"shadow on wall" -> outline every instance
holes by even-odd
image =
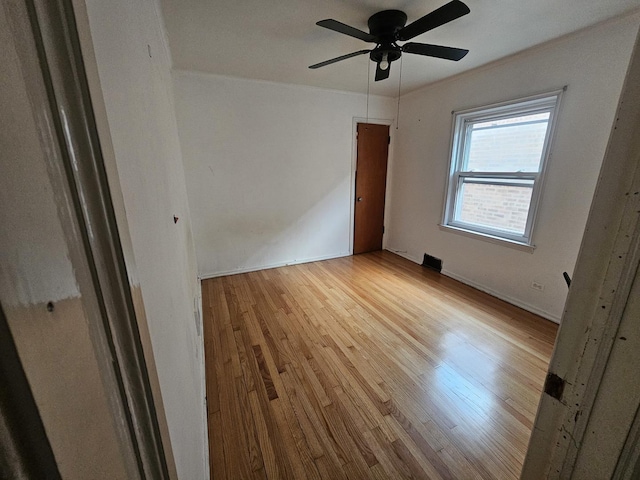
[[[304,188],[297,186],[294,197],[300,197],[300,202],[293,202],[276,206],[260,204],[258,199],[251,199],[249,208],[223,212],[215,215],[218,220],[204,233],[215,250],[228,253],[222,258],[218,258],[215,272],[210,272],[216,275],[248,270],[254,270],[287,263],[297,263],[327,257],[347,255],[349,251],[350,219],[350,208],[344,208],[350,204],[350,177],[342,180],[329,192],[315,192],[314,196],[307,196]]]

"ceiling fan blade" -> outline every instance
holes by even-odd
[[[310,69],[316,69],[322,67],[353,57],[364,54],[368,53],[372,50],[361,50],[356,52],[355,52],[337,57],[326,61],[322,62],[309,66]]]
[[[424,16],[398,31],[398,40],[405,41],[411,39],[423,33],[461,17],[469,13],[470,9],[461,0],[454,0]]]
[[[375,36],[355,28],[332,19],[326,19],[316,22],[317,25],[349,36],[357,38],[366,42],[375,43]]]
[[[390,63],[386,70],[381,69],[380,67],[380,63],[378,63],[376,68],[375,81],[378,81],[383,80],[388,78],[390,74],[391,65]]]
[[[469,50],[443,46],[411,42],[410,42],[405,44],[401,47],[403,52],[428,56],[457,61],[463,58],[469,51]]]

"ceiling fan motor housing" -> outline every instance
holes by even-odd
[[[393,42],[397,40],[396,35],[397,31],[404,27],[407,21],[407,16],[404,12],[397,10],[386,10],[377,13],[371,16],[368,21],[368,26],[371,34],[379,38],[380,42]]]
[[[377,13],[371,16],[368,21],[368,25],[371,35],[374,35],[378,44],[370,53],[371,60],[378,63],[382,60],[385,53],[387,54],[387,60],[390,63],[399,59],[401,55],[401,48],[395,44],[397,37],[397,32],[404,27],[407,21],[407,16],[404,12],[397,10],[386,10]]]

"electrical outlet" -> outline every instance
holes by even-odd
[[[540,291],[544,291],[544,284],[534,281],[533,281],[530,286],[530,288]]]

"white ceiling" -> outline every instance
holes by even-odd
[[[239,77],[359,92],[367,92],[367,68],[371,66],[371,93],[392,96],[397,96],[400,62],[393,62],[390,79],[379,82],[372,81],[375,65],[366,54],[315,70],[307,69],[309,65],[358,50],[372,48],[371,44],[316,26],[318,20],[332,18],[365,31],[368,17],[383,9],[399,9],[408,14],[408,24],[444,4],[449,0],[161,0],[175,68]],[[640,0],[464,0],[471,10],[470,14],[417,37],[413,41],[466,48],[471,52],[459,62],[406,54],[402,58],[402,93],[479,66],[640,7]]]

